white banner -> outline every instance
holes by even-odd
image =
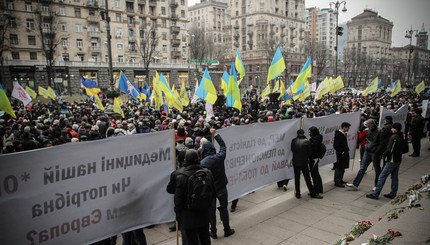
[[[400,123],[402,126],[402,132],[404,132],[405,127],[405,123],[407,116],[408,110],[408,106],[406,105],[404,105],[395,112],[389,110],[382,106],[380,111],[379,128],[383,128],[384,124],[384,120],[386,116],[392,116],[393,118],[393,123]]]
[[[334,135],[335,131],[340,129],[342,123],[347,122],[351,124],[349,131],[347,132],[348,144],[350,151],[350,159],[354,158],[357,140],[357,133],[359,128],[360,118],[360,112],[353,112],[355,113],[334,114],[325,117],[309,118],[305,118],[302,127],[305,132],[305,135],[309,138],[308,132],[310,127],[314,126],[318,128],[320,133],[323,137],[323,144],[325,144],[327,150],[325,156],[320,160],[319,165],[321,166],[327,164],[336,162],[336,153],[333,147],[334,139]]]
[[[422,103],[422,114],[423,118],[430,118],[430,105],[429,100],[423,100]]]
[[[174,158],[173,135],[171,130],[157,133],[132,135],[79,143],[73,143],[32,151],[14,154],[0,155],[0,227],[1,233],[0,244],[82,244],[94,242],[128,230],[175,220],[173,205],[173,196],[166,192],[170,174],[173,170]]]
[[[32,99],[28,93],[18,82],[14,82],[13,85],[14,85],[13,90],[11,95],[17,99],[22,101],[24,105],[25,106],[31,102],[32,100]]]
[[[227,155],[225,161],[225,166],[228,182],[229,201],[233,200],[253,191],[283,179],[290,179],[294,177],[294,173],[292,165],[291,140],[297,136],[297,131],[300,125],[300,119],[293,119],[267,123],[259,123],[243,126],[232,126],[218,131],[225,142],[227,147]],[[219,145],[215,142],[215,146],[219,149]]]

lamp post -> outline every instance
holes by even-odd
[[[101,11],[100,14],[102,18],[102,19],[106,21],[107,44],[108,48],[108,59],[109,67],[108,71],[109,75],[109,82],[110,88],[113,92],[114,90],[113,73],[112,56],[111,41],[110,22],[109,12],[108,3],[110,1],[106,0],[105,3],[105,11]]]
[[[330,2],[330,7],[329,12],[334,14],[336,17],[336,35],[335,42],[336,40],[335,47],[336,54],[335,59],[335,77],[339,76],[338,75],[337,71],[338,59],[338,36],[342,36],[343,34],[343,27],[339,27],[338,22],[339,9],[343,3],[343,7],[342,12],[346,13],[345,12],[347,11],[346,6],[346,1],[340,1],[342,2],[337,1],[335,2]],[[332,6],[333,4],[334,8],[333,10]]]
[[[411,74],[411,55],[413,52],[414,48],[412,46],[412,39],[414,31],[416,36],[418,34],[418,30],[413,30],[411,25],[411,29],[406,31],[405,39],[406,38],[410,39],[409,51],[408,58],[408,80],[407,84],[411,85],[411,80],[410,82]]]
[[[191,46],[191,36],[194,40],[194,34],[190,35],[189,33],[186,33],[186,36],[189,37],[188,48],[188,82],[187,82],[189,87],[190,85],[191,78],[190,74],[190,70],[191,54],[191,50],[190,52]]]

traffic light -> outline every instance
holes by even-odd
[[[337,35],[342,36],[343,34],[343,27],[338,26],[337,29]]]

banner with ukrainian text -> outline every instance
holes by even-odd
[[[382,106],[381,105],[379,123],[378,122],[379,128],[384,128],[384,120],[386,116],[392,116],[393,120],[393,123],[400,123],[402,126],[402,130],[400,131],[404,132],[405,127],[405,123],[407,119],[408,110],[408,106],[406,105],[404,105],[396,111],[395,112],[386,108]]]
[[[225,142],[227,149],[227,155],[225,161],[225,168],[228,181],[228,195],[230,201],[238,198],[246,194],[283,179],[290,179],[294,177],[294,173],[292,165],[291,140],[296,137],[296,133],[300,125],[300,119],[293,119],[267,123],[259,123],[243,126],[232,126],[218,131]],[[219,149],[219,145],[215,142],[215,146]]]
[[[352,125],[347,133],[348,144],[350,151],[350,159],[354,158],[357,140],[357,133],[359,128],[360,118],[360,112],[353,112],[355,113],[334,114],[325,117],[309,118],[305,118],[303,122],[302,127],[305,132],[306,137],[310,138],[308,132],[310,127],[314,126],[318,128],[320,133],[323,137],[323,142],[326,146],[326,153],[324,157],[320,160],[319,165],[320,166],[327,164],[336,162],[336,153],[333,147],[334,139],[334,135],[335,131],[340,129],[342,122],[347,122]]]
[[[157,133],[132,135],[85,142],[73,143],[21,153],[0,155],[0,229],[2,233],[0,244],[87,244],[127,231],[153,224],[166,223],[175,219],[173,208],[173,195],[166,193],[166,187],[174,165],[174,150],[171,130]]]

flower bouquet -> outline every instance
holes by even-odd
[[[405,207],[401,207],[401,208],[394,209],[394,210],[388,213],[388,221],[392,220],[393,219],[397,219],[399,215],[399,214],[404,212]]]
[[[390,243],[395,237],[399,237],[403,235],[398,231],[394,232],[393,230],[389,229],[388,229],[387,233],[382,236],[379,237],[375,235],[373,235],[373,237],[369,239],[368,243],[369,245],[386,244]]]
[[[352,228],[350,232],[347,234],[345,234],[345,237],[339,240],[336,244],[337,245],[344,245],[349,244],[349,242],[354,240],[362,234],[373,226],[373,224],[369,221],[360,221],[362,222],[357,222]]]
[[[391,199],[391,204],[396,205],[398,205],[402,203],[409,198],[405,195],[399,195],[396,197],[392,200]]]

